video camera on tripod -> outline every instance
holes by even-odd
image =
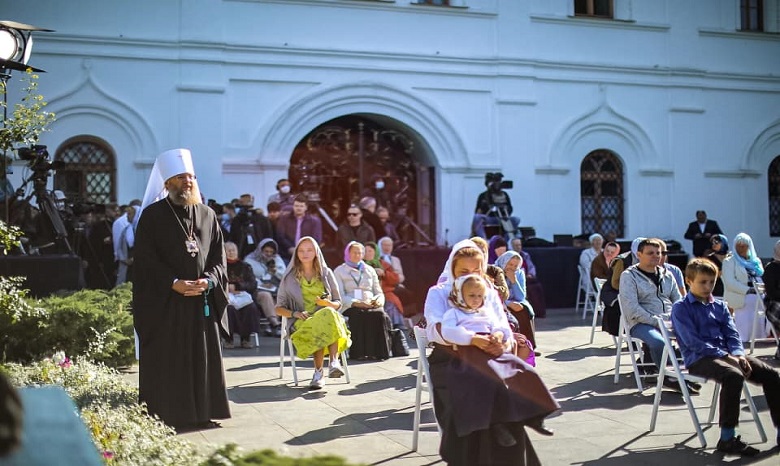
[[[487,195],[482,202],[487,205],[481,206],[481,210],[489,216],[497,217],[504,232],[511,233],[515,233],[515,227],[510,219],[512,212],[511,202],[508,195],[504,190],[513,188],[513,182],[510,180],[503,180],[504,176],[501,172],[489,172],[485,174],[485,184],[487,188]]]

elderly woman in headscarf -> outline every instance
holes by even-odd
[[[522,257],[517,251],[507,251],[497,258],[496,265],[503,270],[510,295],[503,301],[506,307],[518,321],[520,328],[520,333],[526,336],[532,347],[536,347],[534,327],[533,321],[535,316],[533,308],[527,299],[526,278],[524,270],[522,268]]]
[[[729,308],[733,310],[735,324],[743,342],[750,341],[755,315],[756,296],[755,283],[760,282],[764,272],[763,266],[755,251],[751,237],[745,233],[739,233],[733,240],[732,254],[726,257],[722,266],[722,278],[724,285],[724,299],[728,304]],[[762,324],[758,330],[759,339],[766,335],[766,330]]]
[[[604,242],[603,238],[599,233],[594,233],[589,238],[589,240],[591,247],[583,250],[580,255],[579,261],[579,265],[583,268],[585,272],[581,286],[585,286],[587,281],[590,279],[591,264],[602,251],[603,242]]]
[[[385,302],[384,309],[391,321],[393,328],[398,328],[403,330],[407,330],[404,320],[403,311],[403,306],[400,299],[395,293],[396,286],[401,282],[398,274],[394,269],[391,263],[379,257],[379,248],[377,244],[373,242],[367,242],[365,248],[365,253],[364,262],[374,268],[379,278],[382,291],[385,297]]]
[[[507,249],[507,243],[503,236],[497,235],[493,235],[488,242],[488,264],[494,264],[497,258],[504,253]]]
[[[300,239],[294,249],[291,262],[282,279],[278,290],[276,311],[277,315],[289,318],[288,329],[298,357],[303,359],[313,356],[315,372],[310,385],[311,390],[322,388],[324,375],[323,370],[325,349],[330,355],[329,377],[333,378],[343,376],[343,370],[340,365],[338,355],[349,347],[351,343],[349,331],[343,318],[338,310],[341,306],[341,294],[333,272],[327,265],[317,242],[314,238],[306,236]]]
[[[730,252],[727,237],[722,234],[711,235],[710,241],[711,243],[711,247],[705,257],[714,263],[718,269],[719,272],[713,292],[714,296],[722,297],[724,292],[724,285],[721,277],[722,265],[723,262]]]
[[[775,243],[773,251],[773,259],[766,265],[763,276],[765,287],[766,296],[765,300],[766,308],[766,316],[774,328],[776,335],[780,335],[780,240]],[[780,343],[774,357],[776,360],[780,360]]]
[[[542,424],[542,417],[530,412],[501,409],[507,386],[502,383],[468,383],[463,377],[477,366],[468,362],[469,358],[496,358],[504,356],[504,345],[489,335],[474,334],[469,341],[452,342],[445,339],[441,332],[444,315],[450,307],[449,300],[456,280],[466,275],[476,274],[484,278],[487,262],[480,248],[470,240],[463,240],[452,248],[439,283],[429,289],[424,309],[427,339],[435,345],[429,359],[436,418],[442,430],[439,452],[442,458],[448,465],[500,464],[515,465],[540,464],[524,430],[523,425],[551,434]],[[535,412],[540,405],[547,413],[557,409],[557,405],[534,370],[523,362],[517,362],[517,375],[524,378],[524,394]],[[503,325],[506,321],[501,298],[494,289],[488,289],[484,297],[484,309]],[[494,429],[494,423],[502,423],[506,429]]]
[[[391,355],[391,341],[390,333],[392,325],[388,316],[384,310],[385,298],[378,276],[374,268],[364,262],[365,248],[360,242],[352,241],[346,245],[344,252],[344,262],[333,271],[341,294],[344,298],[341,308],[343,314],[347,317],[353,343],[349,353],[350,359],[376,359],[381,360],[388,359]]]

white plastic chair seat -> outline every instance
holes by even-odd
[[[667,363],[671,363],[672,374],[680,383],[681,392],[703,449],[707,446],[705,437],[687,386],[683,381],[689,381],[703,384],[708,379],[690,374],[676,357],[670,357],[674,352],[672,344],[673,335],[669,327],[670,322],[660,317],[656,317],[659,323],[660,332],[664,340],[664,348],[661,367],[659,373],[651,416],[650,431],[654,431],[657,419],[661,398],[663,378],[668,371]],[[743,383],[743,394],[758,430],[762,442],[766,442],[767,438],[756,407],[747,383]],[[713,422],[720,391],[720,384],[716,383],[711,402],[707,423],[709,424]]]
[[[298,381],[296,364],[295,359],[295,351],[294,346],[289,337],[288,330],[288,318],[283,316],[282,315],[281,322],[280,355],[279,358],[279,378],[282,379],[285,365],[284,357],[288,354],[290,365],[292,369],[294,385],[298,387]],[[346,354],[346,350],[339,355],[343,367],[346,383],[350,383],[350,376]],[[285,342],[289,351],[289,355],[285,348]],[[323,367],[325,371],[327,368]]]
[[[419,432],[421,424],[421,415],[422,393],[423,389],[429,393],[429,400],[432,410],[434,409],[433,398],[433,389],[430,383],[430,374],[427,356],[428,341],[425,330],[414,325],[413,330],[418,349],[418,364],[416,381],[415,398],[415,403],[413,427],[412,451],[417,451],[418,445]],[[437,422],[436,426],[441,436],[441,429]]]
[[[642,349],[642,340],[630,336],[629,329],[621,310],[620,317],[619,330],[616,345],[616,353],[613,383],[617,384],[619,381],[620,371],[620,367],[629,365],[627,364],[621,364],[621,358],[623,342],[625,342],[628,349],[631,362],[630,362],[639,393],[642,394],[645,389],[641,379],[654,377],[657,375],[653,373],[642,374],[639,367],[655,367],[655,364],[651,362],[646,362],[646,358]],[[643,362],[636,362],[639,358]],[[638,349],[634,349],[635,344]],[[619,303],[621,298],[618,298]]]

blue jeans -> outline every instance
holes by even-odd
[[[660,363],[663,357],[664,341],[659,329],[654,326],[642,323],[637,323],[630,330],[630,335],[641,340],[649,346],[652,358],[656,366],[660,368]]]
[[[485,215],[486,214],[474,214],[472,222],[472,230],[475,235],[488,239],[487,238],[485,230],[485,226],[499,226],[500,222],[498,217]],[[518,236],[520,234],[518,227],[521,220],[517,217],[511,216],[509,219],[515,229],[514,236]],[[505,238],[507,241],[511,240],[509,233],[505,231]]]

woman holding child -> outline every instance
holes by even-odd
[[[467,324],[454,343],[442,335],[443,328],[451,327],[451,320],[445,325],[445,314],[453,308],[465,307],[458,298],[450,300],[459,278],[473,274],[484,280],[486,265],[485,256],[471,240],[465,240],[456,244],[452,249],[440,282],[429,290],[424,309],[427,337],[434,345],[429,361],[436,416],[442,430],[440,453],[443,460],[451,465],[511,465],[540,464],[523,427],[540,428],[544,417],[560,408],[532,367],[507,351],[514,341],[501,331],[501,339],[495,330],[506,329],[508,325],[501,301],[495,290],[486,286],[479,311],[487,321],[486,331],[474,332]],[[522,387],[510,392],[509,387]],[[476,378],[480,383],[469,383]]]
[[[315,372],[309,388],[314,389],[322,388],[323,378],[324,354],[326,347],[330,357],[329,378],[342,377],[343,372],[337,356],[351,346],[350,335],[345,322],[338,310],[341,306],[341,295],[332,270],[327,265],[315,239],[307,236],[300,239],[295,247],[290,264],[281,280],[278,291],[276,309],[277,315],[289,318],[287,331],[299,357],[303,359],[313,356]]]

